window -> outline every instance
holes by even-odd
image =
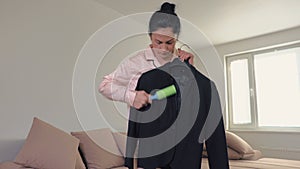
[[[229,125],[229,129],[250,129],[273,130],[295,130],[300,131],[300,44],[296,44],[287,46],[249,52],[241,54],[226,56],[227,94],[228,98],[227,101],[228,105]]]

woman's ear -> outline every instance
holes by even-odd
[[[149,35],[150,40],[152,40],[152,33],[147,34]]]

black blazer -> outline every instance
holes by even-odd
[[[153,101],[152,104],[137,110],[134,108],[130,108],[130,120],[128,124],[125,165],[129,168],[133,169],[133,157],[137,150],[138,166],[147,169],[153,169],[168,166],[174,169],[200,169],[202,156],[203,142],[205,141],[209,159],[209,165],[211,169],[229,169],[224,127],[220,102],[218,93],[214,83],[194,68],[193,66],[186,62],[182,62],[178,59],[159,68],[151,70],[143,74],[140,78],[137,85],[136,90],[144,90],[148,93],[153,93],[156,89],[160,89],[174,84],[178,93],[163,100]]]

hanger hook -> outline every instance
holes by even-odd
[[[179,48],[181,51],[181,48],[185,46],[190,49],[192,49],[186,44],[182,44]]]

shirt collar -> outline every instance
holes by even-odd
[[[156,59],[153,52],[151,46],[150,48],[150,44],[146,49],[145,52],[145,56],[146,60],[153,61],[151,60],[156,60]]]
[[[151,47],[150,46],[150,45],[146,48],[145,53],[145,57],[147,61],[152,61],[155,67],[158,67],[162,66],[155,56]],[[174,55],[172,59],[171,60],[172,62],[175,58],[179,58],[178,57]]]
[[[147,61],[152,61],[155,67],[159,67],[162,66],[158,61],[153,52],[151,47],[150,46],[150,45],[146,48],[145,53],[145,57]]]

